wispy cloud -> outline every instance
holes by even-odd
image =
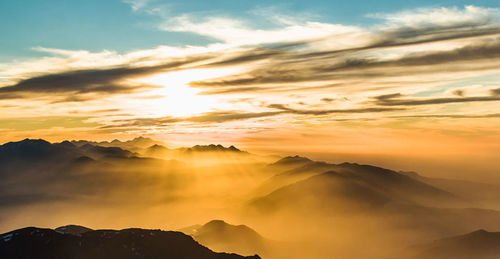
[[[477,102],[481,102],[500,101],[500,96],[495,95],[487,96],[454,97],[436,98],[428,98],[412,99],[402,98],[401,99],[402,95],[398,93],[394,94],[380,96],[376,97],[376,104],[384,106],[405,106],[428,105],[437,104],[458,103]]]
[[[500,26],[497,9],[474,6],[409,10],[392,14],[376,14],[371,16],[381,19],[379,24],[368,27],[333,24],[315,21],[313,15],[298,19],[294,16],[281,13],[275,8],[255,10],[248,14],[266,20],[273,26],[260,27],[248,20],[228,15],[213,15],[198,17],[193,13],[170,15],[149,12],[159,7],[149,1],[126,1],[134,11],[160,16],[160,28],[167,31],[186,32],[216,39],[219,43],[202,46],[170,47],[164,46],[121,54],[113,51],[90,52],[83,50],[66,50],[38,47],[33,50],[46,53],[46,57],[0,64],[0,101],[9,114],[22,114],[29,110],[31,116],[49,111],[67,112],[64,102],[72,102],[80,116],[91,112],[88,106],[93,105],[93,110],[117,110],[121,113],[104,114],[94,120],[103,128],[110,130],[159,132],[164,127],[174,126],[188,131],[197,125],[218,125],[218,131],[227,124],[240,123],[239,127],[244,128],[246,124],[263,128],[301,121],[320,123],[327,119],[336,120],[387,118],[467,118],[491,118],[489,110],[498,108],[500,92],[497,85],[483,85],[481,78],[500,74]],[[211,106],[185,114],[178,110],[200,106],[202,100],[210,100]],[[477,82],[464,86],[463,81],[479,78]],[[210,72],[200,79],[199,75],[204,69]],[[447,104],[454,104],[454,110],[447,110]],[[182,79],[175,72],[184,72]],[[175,100],[176,95],[181,97],[187,100]],[[219,70],[225,73],[216,73],[212,70]],[[21,97],[26,103],[19,103]]]
[[[235,45],[254,45],[268,43],[291,42],[303,40],[319,39],[336,34],[352,34],[359,33],[359,29],[355,27],[333,24],[314,22],[292,23],[288,22],[275,29],[258,29],[254,28],[240,20],[232,18],[215,16],[211,17],[197,18],[193,15],[185,14],[180,16],[169,19],[162,24],[160,28],[166,31],[185,32],[189,32],[217,39],[225,43]],[[283,23],[283,20],[277,20],[277,22]]]
[[[101,94],[92,98],[102,98],[102,94],[128,93],[139,89],[156,88],[160,86],[141,84],[133,84],[125,81],[128,79],[136,77],[142,77],[162,72],[169,72],[179,69],[183,66],[204,59],[202,58],[193,58],[189,59],[169,62],[153,66],[129,67],[123,67],[103,69],[78,70],[40,76],[22,80],[13,85],[4,86],[0,88],[0,99],[6,99],[24,97],[36,94],[48,94],[57,95],[62,93],[67,94],[79,95],[83,94],[96,93]],[[78,99],[76,95],[71,98],[66,98],[63,100],[72,101],[84,100],[82,98]]]
[[[368,17],[379,18],[385,20],[390,26],[405,27],[434,27],[438,26],[443,27],[447,27],[455,25],[472,25],[476,26],[485,25],[500,21],[500,9],[496,8],[486,8],[470,5],[463,8],[453,7],[427,8],[419,8],[415,10],[410,10],[394,13],[383,13],[369,14]]]
[[[130,5],[133,11],[138,11],[142,9],[148,5],[151,1],[152,0],[121,0],[125,3]]]

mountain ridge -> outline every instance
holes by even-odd
[[[67,258],[82,259],[86,258],[103,259],[123,259],[142,258],[147,259],[166,258],[179,259],[183,258],[216,259],[261,259],[258,255],[245,257],[236,254],[222,253],[217,253],[199,244],[191,237],[180,232],[131,228],[119,230],[90,230],[77,235],[61,233],[55,230],[32,227],[28,227],[4,233],[0,237],[0,257],[5,258]]]

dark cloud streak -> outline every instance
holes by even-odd
[[[158,87],[153,85],[143,84],[139,84],[133,85],[121,82],[125,79],[128,79],[145,76],[157,73],[180,69],[184,66],[204,59],[207,57],[192,57],[184,60],[169,62],[154,66],[132,67],[126,66],[108,69],[96,69],[69,71],[56,74],[43,75],[22,80],[15,84],[0,88],[0,99],[10,99],[39,94],[48,95],[59,95],[72,93],[78,95],[93,93],[106,94],[127,93],[141,89],[147,88]],[[66,96],[66,98],[55,102],[67,102],[82,101],[87,98],[73,96]]]
[[[386,95],[374,97],[376,99],[375,104],[382,106],[409,106],[428,105],[439,104],[456,103],[479,102],[500,101],[500,96],[483,96],[461,97],[451,97],[433,98],[411,99],[399,99],[403,96],[398,93],[394,94]]]

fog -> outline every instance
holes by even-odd
[[[426,174],[397,171],[353,163],[335,163],[320,162],[297,156],[282,158],[252,154],[233,147],[211,146],[197,146],[190,148],[170,149],[160,146],[137,145],[128,151],[120,144],[81,142],[50,143],[40,140],[24,140],[3,145],[0,149],[0,232],[31,226],[54,228],[62,225],[76,224],[95,229],[120,229],[134,227],[182,231],[193,236],[199,242],[216,251],[233,252],[247,255],[258,254],[265,258],[395,258],[414,252],[411,247],[445,237],[468,233],[480,229],[500,232],[500,211],[496,211],[500,202],[499,187],[495,185],[433,178]],[[206,224],[216,219],[225,221]],[[230,224],[246,226],[235,227]]]

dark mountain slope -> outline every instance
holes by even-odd
[[[500,209],[500,185],[475,182],[471,181],[452,179],[438,178],[434,178],[422,176],[414,172],[399,172],[420,181],[466,198],[472,202],[477,206],[485,208],[489,208]]]
[[[18,259],[31,258],[51,258],[86,259],[90,258],[97,259],[110,259],[149,258],[154,259],[158,258],[187,259],[216,259],[261,258],[257,256],[245,257],[234,254],[216,253],[199,244],[190,237],[179,232],[140,229],[108,230],[98,230],[85,232],[80,235],[65,234],[49,229],[43,229],[30,227],[13,231],[0,236],[0,258],[14,258]]]
[[[393,200],[400,202],[413,203],[428,206],[459,207],[468,207],[469,203],[457,196],[453,194],[394,171],[374,166],[351,163],[334,164],[312,161],[306,158],[296,157],[287,157],[269,166],[274,167],[285,164],[288,169],[278,173],[269,179],[256,189],[255,193],[265,194],[275,190],[282,195],[286,192],[304,192],[308,189],[313,189],[312,191],[305,194],[307,196],[313,193],[325,193],[320,190],[326,190],[330,195],[339,197],[335,190],[343,189],[347,193],[349,186],[358,190],[361,186],[365,191],[360,193],[371,192],[375,192],[385,197],[384,199]],[[297,183],[298,187],[289,188],[285,186]],[[280,188],[285,188],[290,191],[280,191]],[[351,199],[357,195],[349,196],[344,198]],[[300,200],[303,195],[301,194],[296,196]],[[314,197],[310,196],[314,200],[319,199]]]
[[[267,195],[252,201],[251,205],[257,207],[260,211],[270,212],[282,209],[289,210],[315,210],[320,207],[325,212],[332,210],[337,213],[382,206],[392,199],[388,194],[369,185],[369,183],[365,183],[352,177],[343,175],[333,171],[330,171],[298,182],[281,188]]]
[[[212,144],[208,145],[196,145],[190,148],[187,148],[183,151],[188,152],[228,152],[247,153],[244,151],[242,151],[237,148],[233,146],[227,147],[227,148],[219,144],[218,145]]]
[[[154,181],[147,178],[152,178],[151,174],[146,177],[145,171],[164,172],[173,170],[182,165],[174,161],[168,161],[156,159],[135,157],[133,152],[116,147],[105,147],[97,146],[87,143],[81,146],[75,145],[67,141],[52,144],[43,140],[26,139],[18,142],[10,142],[0,146],[0,207],[22,206],[27,204],[51,201],[61,201],[79,197],[85,198],[96,197],[104,193],[108,194],[116,190],[133,190],[138,184],[150,184]]]
[[[288,170],[302,166],[308,164],[313,163],[315,162],[309,159],[310,158],[302,157],[297,155],[295,156],[289,156],[281,159],[269,165],[269,167],[270,167],[277,170]]]
[[[77,225],[65,225],[67,226],[62,226],[55,229],[55,231],[60,233],[67,234],[78,235],[78,236],[84,233],[91,231],[93,231],[92,229]]]
[[[484,230],[479,230],[468,234],[437,240],[431,243],[423,245],[412,247],[409,252],[409,257],[415,259],[439,258],[442,259],[467,259],[471,258],[484,259],[495,259],[500,258],[500,232],[488,232]]]
[[[212,220],[194,231],[193,236],[197,241],[216,251],[225,251],[234,252],[240,254],[265,254],[267,240],[260,235],[254,230],[245,225],[232,225],[220,220]]]
[[[121,141],[116,139],[110,142],[106,141],[99,142],[83,140],[79,140],[77,141],[73,140],[70,142],[79,147],[86,144],[90,144],[94,146],[111,147],[117,147],[135,152],[137,152],[143,149],[156,144],[160,145],[164,143],[156,141],[149,138],[143,137],[138,137],[131,140],[125,141]]]

